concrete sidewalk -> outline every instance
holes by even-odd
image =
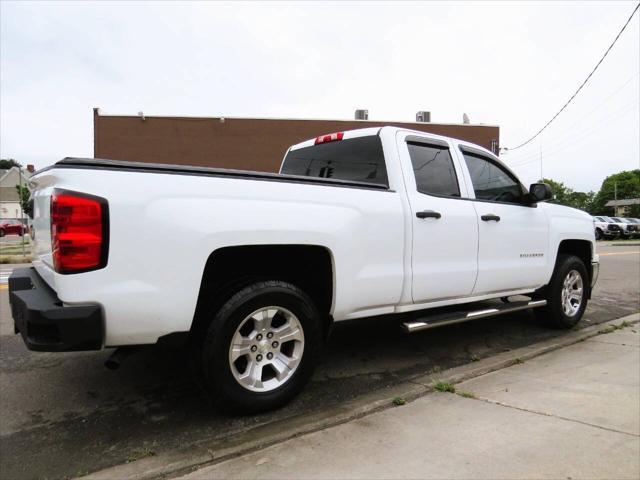
[[[246,479],[329,478],[369,478],[526,479],[551,478],[640,479],[640,338],[638,325],[633,325],[535,358],[456,385],[456,393],[433,393],[403,406],[393,408],[335,427],[289,440],[277,445],[200,469],[180,478],[185,479],[238,478]]]

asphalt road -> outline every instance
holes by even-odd
[[[372,390],[386,388],[414,374],[446,369],[563,334],[539,325],[529,311],[408,335],[401,333],[396,323],[385,321],[351,322],[337,326],[312,382],[290,406],[273,413],[247,417],[232,417],[212,410],[191,380],[184,355],[180,352],[146,351],[130,357],[117,372],[106,370],[102,365],[110,352],[95,352],[56,354],[28,352],[19,337],[14,335],[8,309],[6,286],[0,285],[0,468],[1,478],[61,478],[93,471],[153,453],[159,453],[206,439],[220,438],[263,424],[311,412],[352,399]],[[581,326],[591,325],[640,311],[640,246],[605,246],[599,248],[601,259],[600,280]]]

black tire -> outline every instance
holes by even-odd
[[[574,327],[581,319],[587,305],[587,301],[590,285],[590,281],[587,269],[583,262],[579,257],[572,255],[560,254],[557,259],[555,268],[550,282],[536,298],[547,300],[547,306],[534,309],[535,316],[543,321],[548,325],[554,328],[561,329],[568,329]],[[582,281],[582,299],[576,312],[571,315],[567,315],[563,308],[563,301],[562,297],[563,283],[571,271],[577,272],[580,276]]]
[[[0,229],[0,237],[4,237],[5,235],[5,231],[4,229]]]
[[[597,228],[595,232],[595,239],[597,240],[601,240],[603,237],[603,233],[601,229]]]
[[[201,346],[202,378],[202,385],[217,408],[240,413],[256,413],[276,409],[286,404],[300,392],[309,380],[314,370],[321,344],[321,325],[319,313],[314,303],[304,292],[294,285],[281,281],[270,280],[257,282],[243,288],[236,293],[216,312],[211,312],[212,318]],[[270,391],[258,392],[248,390],[237,381],[232,372],[229,357],[229,350],[233,336],[240,325],[252,312],[267,306],[284,307],[296,316],[302,328],[304,336],[304,345],[301,360],[294,372],[282,385]]]

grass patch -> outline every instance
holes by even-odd
[[[23,250],[22,251],[22,247],[18,246],[19,247],[10,247],[0,248],[0,255],[21,255]],[[31,250],[30,246],[25,246],[24,250],[25,254],[30,254]]]
[[[406,399],[405,399],[402,397],[395,397],[392,401],[392,403],[396,406],[401,406],[406,404]]]
[[[137,449],[130,453],[126,459],[126,463],[130,463],[144,458],[151,457],[156,455],[156,453],[147,447]]]
[[[605,328],[598,330],[598,334],[608,334],[618,330],[632,326],[632,324],[631,323],[627,321],[623,321],[623,322],[617,325],[611,325]]]
[[[617,329],[616,328],[615,326],[611,326],[598,330],[598,334],[608,334],[613,332]]]
[[[23,257],[22,255],[0,255],[0,264],[12,264],[29,263],[33,260],[31,255],[27,255]]]
[[[525,363],[523,362],[525,361],[518,357],[514,359],[513,362],[514,365],[521,364]]]
[[[439,381],[434,384],[434,389],[440,392],[453,393],[456,391],[454,385],[450,383],[441,381]]]
[[[471,355],[471,361],[476,362],[480,360],[480,358],[476,355]]]
[[[475,394],[471,392],[457,392],[458,395],[462,397],[467,398],[475,399],[477,398]]]

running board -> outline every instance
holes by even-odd
[[[530,301],[519,301],[473,311],[461,311],[437,314],[402,323],[402,329],[408,333],[412,333],[424,330],[473,320],[488,317],[529,309],[546,306],[547,300],[532,300]]]

